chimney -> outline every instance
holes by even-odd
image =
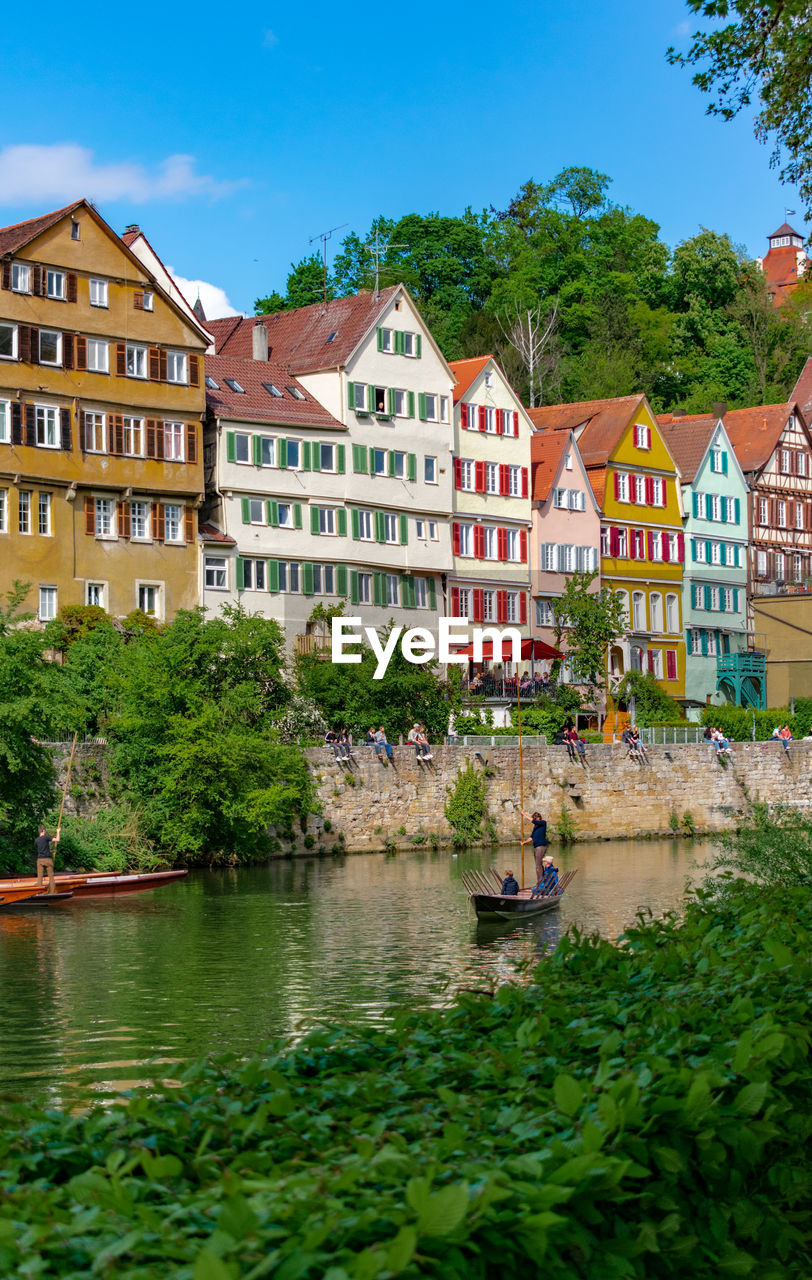
[[[671,415],[673,419],[678,419],[686,416],[686,411],[681,408],[677,408],[672,410]]]
[[[267,362],[268,358],[268,335],[266,326],[262,323],[257,323],[253,326],[252,333],[252,356],[255,361],[262,361]]]
[[[125,227],[123,234],[140,234],[140,226],[137,224],[131,224]]]
[[[714,416],[718,418],[723,418],[727,412],[727,401],[716,401],[712,403],[712,411]]]

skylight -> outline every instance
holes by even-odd
[[[332,343],[337,336],[337,331],[332,331],[326,340],[326,343]]]
[[[275,384],[271,383],[263,382],[263,387],[268,391],[271,396],[278,397],[282,397],[283,393]]]
[[[245,390],[236,379],[226,377],[224,380],[227,386],[228,386],[234,391],[238,393],[245,394]]]
[[[205,380],[205,384],[208,389],[216,390],[220,390],[219,384],[210,376],[206,374]]]
[[[298,400],[305,400],[306,398],[303,392],[298,387],[289,385],[286,384],[286,389],[292,397]]]

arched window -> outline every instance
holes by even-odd
[[[666,632],[673,634],[679,632],[680,628],[679,623],[679,606],[677,594],[669,593],[666,597]]]
[[[651,631],[655,633],[661,633],[663,629],[662,596],[659,592],[654,592],[650,594],[649,601],[651,625]]]
[[[624,675],[624,662],[622,649],[618,646],[611,646],[609,656],[609,666],[610,672],[613,677],[618,677]]]
[[[632,628],[636,631],[646,631],[646,619],[645,596],[642,591],[634,591],[632,597]]]
[[[638,672],[642,672],[643,656],[643,650],[639,647],[633,646],[630,651],[631,670]]]
[[[621,604],[625,620],[625,625],[628,630],[630,624],[629,601],[628,591],[623,590],[619,590],[615,593]]]

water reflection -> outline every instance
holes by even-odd
[[[164,890],[125,900],[73,901],[40,913],[0,914],[0,990],[4,999],[0,1048],[0,1090],[5,1096],[27,1094],[55,1104],[74,1105],[92,1093],[111,1093],[157,1075],[177,1074],[173,1065],[208,1051],[251,1052],[275,1035],[296,1036],[315,1021],[349,1021],[385,1025],[398,1009],[440,1005],[459,987],[495,987],[554,948],[561,932],[574,924],[614,939],[642,907],[661,913],[679,902],[686,877],[706,858],[702,846],[677,841],[582,844],[557,856],[562,871],[577,866],[579,872],[557,912],[496,926],[477,923],[459,878],[466,868],[522,866],[516,847],[455,857],[430,851],[277,862],[263,868],[201,872]]]

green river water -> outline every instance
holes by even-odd
[[[579,870],[558,911],[517,925],[477,925],[459,876],[465,867],[521,868],[516,847],[460,855],[420,852],[277,861],[261,868],[198,871],[161,890],[123,898],[68,902],[45,910],[0,914],[0,1094],[70,1107],[158,1078],[170,1081],[188,1058],[227,1049],[245,1055],[275,1036],[294,1037],[318,1020],[385,1024],[397,1009],[426,1007],[447,1002],[456,987],[508,980],[517,962],[544,955],[571,924],[615,939],[641,907],[658,913],[678,905],[687,877],[696,878],[709,850],[700,841],[628,841],[582,844],[556,852],[559,868]]]

